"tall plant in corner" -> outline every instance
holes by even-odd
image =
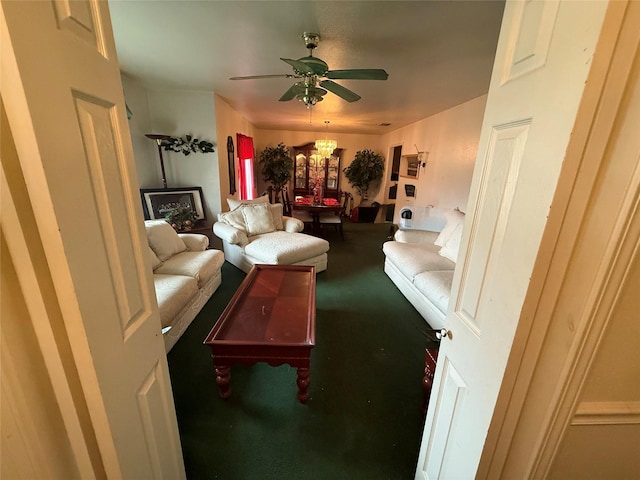
[[[282,189],[291,180],[294,163],[293,159],[289,155],[289,151],[284,144],[280,143],[275,147],[266,147],[260,155],[259,162],[261,166],[261,172],[265,182],[271,183],[273,190],[276,194],[275,198],[277,199]]]
[[[343,169],[345,175],[349,182],[358,192],[362,199],[363,204],[368,203],[368,191],[372,184],[379,183],[383,176],[384,170],[384,161],[382,156],[370,150],[366,149],[365,150],[357,151],[354,159],[349,166]]]

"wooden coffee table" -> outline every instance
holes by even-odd
[[[204,342],[211,350],[220,396],[225,399],[231,397],[230,375],[231,365],[238,364],[252,365],[258,362],[265,362],[273,366],[287,364],[297,368],[298,400],[304,404],[308,398],[310,359],[311,350],[315,344],[315,293],[316,281],[315,266],[254,265],[247,275]]]

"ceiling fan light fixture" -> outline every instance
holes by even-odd
[[[314,95],[303,95],[298,97],[298,100],[304,103],[304,105],[308,108],[310,108],[316,104],[318,100],[322,100]]]
[[[320,139],[315,141],[315,147],[319,154],[324,158],[329,158],[337,147],[337,141],[335,140],[329,139],[325,137],[325,139]],[[329,122],[330,121],[324,121],[327,131]]]

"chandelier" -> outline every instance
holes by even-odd
[[[329,158],[337,147],[337,141],[328,139],[325,135],[325,139],[320,139],[315,141],[315,147],[319,154],[324,158]],[[324,121],[326,127],[327,132],[328,128],[329,121]]]

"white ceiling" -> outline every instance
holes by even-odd
[[[381,1],[225,1],[109,0],[119,62],[124,73],[149,87],[215,91],[258,128],[284,130],[324,130],[324,120],[330,121],[329,130],[350,133],[382,134],[487,93],[504,4],[504,0]],[[231,81],[228,77],[252,75],[294,73],[280,57],[296,59],[309,55],[301,37],[304,31],[319,33],[322,39],[313,54],[326,62],[330,69],[383,68],[390,75],[387,81],[355,80],[335,80],[360,95],[362,100],[349,103],[330,93],[310,111],[297,100],[282,103],[277,100],[297,79],[283,78]]]

